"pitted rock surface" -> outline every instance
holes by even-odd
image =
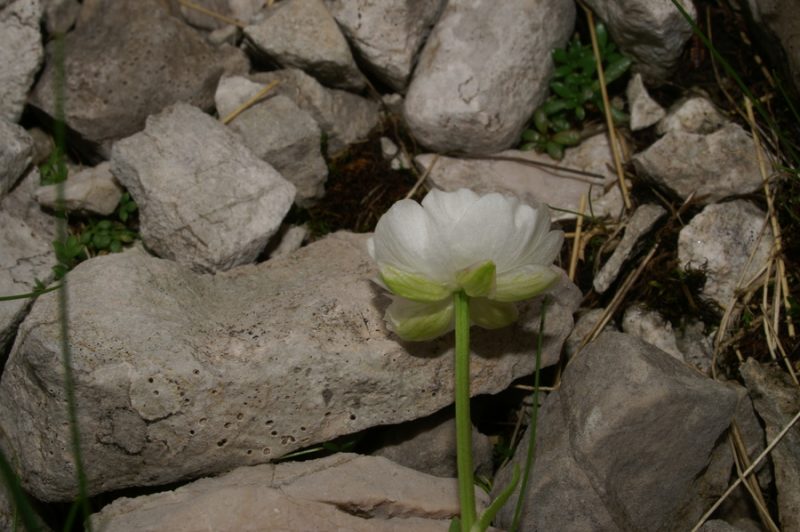
[[[185,104],[178,104],[148,118],[146,130],[115,143],[112,154],[112,173],[129,191],[139,208],[141,238],[145,245],[163,257],[172,259],[201,271],[217,271],[252,262],[264,248],[270,236],[274,235],[295,198],[295,187],[287,181],[271,166],[252,153],[235,133],[199,109]]]
[[[542,102],[548,90],[547,83],[553,68],[551,50],[565,44],[572,30],[575,17],[575,6],[572,0],[509,0],[502,2],[487,0],[453,0],[448,3],[421,52],[405,101],[404,114],[411,132],[422,145],[436,152],[459,151],[470,153],[490,153],[508,148],[515,143],[537,105]]]
[[[126,487],[163,484],[272,460],[294,450],[378,425],[415,419],[438,411],[453,401],[453,335],[426,343],[401,343],[384,327],[383,316],[389,301],[371,281],[378,273],[366,251],[366,236],[338,232],[291,255],[213,275],[198,274],[171,261],[154,258],[138,249],[88,260],[71,271],[69,285],[75,390],[83,441],[89,490],[93,494]],[[0,427],[5,438],[1,445],[28,489],[41,500],[68,500],[76,495],[63,390],[56,294],[40,296],[23,324],[0,383]],[[521,320],[505,330],[472,329],[472,394],[498,393],[515,379],[533,372],[541,298],[521,304]],[[551,293],[544,335],[543,364],[557,362],[562,343],[572,327],[572,316],[581,294],[565,275]]]
[[[106,148],[112,142],[141,130],[147,117],[176,102],[186,102],[205,109],[212,109],[215,86],[224,72],[235,73],[247,71],[248,67],[244,53],[232,47],[213,48],[194,30],[170,14],[160,1],[154,0],[128,2],[113,0],[100,0],[85,3],[77,27],[64,38],[65,55],[64,68],[69,74],[64,89],[64,98],[69,104],[65,110],[66,124],[87,139]],[[48,62],[32,94],[32,103],[52,116],[55,110],[53,49],[48,46]]]

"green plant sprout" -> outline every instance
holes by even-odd
[[[591,45],[582,45],[576,35],[567,47],[554,50],[552,56],[556,67],[549,86],[553,94],[535,111],[529,128],[523,131],[521,150],[534,150],[547,153],[555,160],[563,159],[565,147],[578,145],[581,141],[584,133],[578,128],[588,117],[605,112],[597,72],[597,67]],[[607,30],[601,22],[595,26],[607,86],[624,75],[631,65],[631,60],[620,53],[609,39]],[[628,115],[611,105],[611,113],[615,123],[622,124],[628,122]]]
[[[519,468],[515,469],[512,481],[481,516],[477,516],[474,491],[470,407],[470,325],[493,329],[508,326],[519,318],[515,302],[535,297],[550,288],[560,277],[551,265],[563,244],[563,232],[549,230],[550,216],[547,206],[532,207],[494,192],[481,197],[466,188],[453,192],[431,191],[419,204],[411,200],[402,200],[394,204],[379,220],[373,237],[368,240],[367,249],[379,268],[379,283],[394,295],[385,315],[388,328],[405,341],[421,341],[433,339],[455,329],[455,383],[454,387],[458,483],[460,515],[451,525],[451,530],[474,532],[486,530],[494,516],[515,489],[519,479]]]

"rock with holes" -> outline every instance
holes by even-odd
[[[542,102],[548,90],[547,83],[553,68],[551,50],[564,45],[573,29],[576,5],[570,0],[453,0],[448,3],[423,48],[404,102],[405,118],[413,136],[430,150],[439,152],[458,151],[469,153],[491,153],[508,148],[519,140],[519,136],[537,105]]]
[[[132,498],[119,498],[92,517],[94,529],[121,532],[137,532],[143,530],[161,530],[173,532],[187,532],[201,530],[239,531],[252,530],[278,530],[288,532],[305,532],[313,530],[339,530],[351,532],[394,532],[398,531],[435,532],[447,530],[451,519],[459,513],[457,485],[454,479],[438,478],[403,467],[383,458],[342,453],[316,460],[244,467],[214,478],[204,478],[171,491]],[[484,492],[476,488],[476,500],[479,513],[487,506],[488,498]]]
[[[156,0],[125,2],[113,0],[98,0],[94,2],[85,2],[75,30],[65,36],[64,45],[67,51],[64,67],[69,76],[64,87],[64,97],[67,102],[65,119],[68,126],[88,140],[101,145],[106,153],[112,142],[141,130],[144,126],[146,117],[176,102],[187,102],[205,109],[212,108],[214,88],[223,73],[246,71],[248,67],[244,53],[232,47],[213,48],[195,31],[171,15],[163,3]],[[55,113],[55,49],[48,47],[49,60],[32,94],[32,104],[51,115]]]
[[[329,171],[321,153],[321,130],[309,113],[298,107],[292,99],[282,94],[278,94],[257,103],[243,111],[226,125],[240,135],[244,142],[256,155],[270,164],[286,179],[294,185],[297,191],[296,200],[298,204],[306,206],[323,196],[325,180]],[[243,77],[231,77],[221,80],[217,93],[230,94],[235,91],[243,95],[245,100],[249,100],[261,90],[262,86]],[[242,104],[231,98],[217,98],[217,109],[221,117],[228,117]],[[225,87],[232,84],[236,87]]]
[[[706,478],[716,443],[731,423],[741,394],[737,389],[706,378],[661,350],[634,337],[621,333],[605,332],[573,358],[564,370],[560,390],[546,399],[538,429],[537,457],[531,476],[532,482],[527,493],[520,530],[688,530],[704,511],[705,498],[713,479]],[[510,465],[502,469],[495,481],[495,494],[507,484],[513,464],[523,464],[527,449],[523,441]],[[502,509],[497,522],[501,527],[510,525],[513,508],[509,505]],[[731,465],[729,453],[724,480],[729,475]]]
[[[677,65],[684,46],[692,34],[692,28],[671,0],[587,0],[586,3],[607,26],[610,35],[624,53],[634,60],[633,71],[641,73],[647,81],[662,82],[666,80]],[[696,18],[696,10],[692,0],[680,0],[683,7],[692,18]]]
[[[384,0],[380,2],[360,0],[326,0],[326,5],[360,58],[378,78],[394,90],[403,91],[408,83],[418,53],[431,28],[438,18],[446,2],[442,0],[423,1],[407,0]]]
[[[682,267],[702,270],[707,275],[702,294],[722,308],[730,305],[738,288],[744,288],[755,278],[770,259],[774,240],[764,211],[744,199],[707,206],[680,231],[678,243],[678,257]]]
[[[39,26],[42,10],[39,0],[7,0],[0,3],[0,66],[0,119],[15,123],[19,121],[35,76],[42,62],[44,53]]]
[[[63,193],[64,208],[70,211],[87,211],[106,216],[113,214],[124,192],[111,173],[110,163],[106,161],[94,167],[86,168],[69,175],[62,187]],[[36,199],[41,205],[50,209],[55,209],[57,205],[57,185],[47,185],[39,188],[36,192]]]
[[[359,90],[365,87],[366,81],[357,66],[344,36],[322,0],[285,0],[269,7],[261,21],[245,28],[244,33],[249,42],[258,53],[263,54],[283,67],[294,67],[304,70],[326,85],[337,88]]]
[[[172,259],[201,271],[223,270],[255,260],[279,226],[295,198],[295,187],[245,146],[237,135],[199,109],[185,104],[177,104],[156,115],[149,117],[144,131],[117,142],[112,153],[112,173],[129,191],[139,208],[142,242],[161,256]]]
[[[70,274],[69,290],[75,390],[83,441],[88,489],[93,494],[134,486],[164,484],[273,460],[290,452],[378,425],[403,422],[432,414],[453,402],[453,335],[429,342],[403,343],[387,331],[382,317],[390,301],[372,281],[378,273],[366,250],[366,235],[338,233],[307,246],[290,255],[212,275],[199,274],[172,261],[154,258],[138,248],[81,262]],[[0,444],[28,490],[41,500],[71,500],[76,494],[74,465],[70,457],[55,293],[39,297],[23,324],[0,382]],[[520,304],[521,320],[504,330],[472,330],[472,394],[498,393],[514,380],[533,372],[542,298]],[[550,293],[544,333],[543,364],[549,366],[558,360],[562,342],[572,328],[572,316],[581,294],[565,277]],[[37,407],[22,417],[18,412],[33,405]]]
[[[680,130],[672,130],[645,150],[634,155],[633,163],[640,176],[646,177],[683,199],[693,194],[703,203],[715,202],[731,196],[755,192],[762,187],[762,179],[752,138],[737,124],[730,123],[709,134],[690,133]]]
[[[22,127],[4,120],[0,118],[0,199],[6,196],[26,170],[31,163],[32,159],[34,143],[32,138]]]

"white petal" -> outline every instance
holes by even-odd
[[[442,228],[451,227],[462,218],[468,207],[479,200],[479,196],[470,189],[462,188],[453,192],[447,192],[436,189],[431,190],[422,201],[423,208],[428,212],[435,224]]]
[[[404,340],[411,341],[423,341],[433,339],[446,333],[454,328],[454,310],[452,297],[433,303],[424,303],[411,301],[400,298],[395,298],[386,311],[385,318],[388,328]]]
[[[444,235],[449,245],[450,251],[450,267],[455,271],[470,267],[478,263],[488,260],[501,262],[513,244],[513,235],[515,231],[513,216],[514,201],[499,194],[493,193],[482,197],[476,202],[469,206],[450,234]]]
[[[495,329],[507,326],[517,320],[518,316],[518,310],[514,304],[494,301],[484,298],[474,298],[470,300],[470,318],[472,323],[486,329]]]

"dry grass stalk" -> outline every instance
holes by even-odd
[[[576,272],[579,252],[582,248],[580,244],[581,240],[582,227],[583,223],[587,200],[587,195],[583,194],[580,199],[579,208],[575,231],[574,233],[572,250],[568,272],[568,276],[570,280],[574,281]]]
[[[417,191],[422,185],[426,180],[436,163],[438,162],[440,156],[437,152],[433,157],[430,164],[426,170],[420,175],[414,185],[405,196],[405,199],[410,199],[415,195]]]
[[[236,118],[240,114],[259,101],[276,86],[281,82],[278,79],[268,84],[264,88],[251,98],[245,102],[223,119],[222,123],[226,125]]]
[[[194,3],[187,0],[176,0],[182,5],[186,7],[197,11],[226,23],[242,28],[246,27],[247,24],[237,19],[223,15],[219,13]]]
[[[744,478],[744,484],[752,499],[760,518],[766,529],[772,532],[781,532],[775,524],[769,513],[755,473],[752,473],[746,477],[742,474],[743,470],[749,468],[752,464],[747,453],[747,448],[743,440],[738,424],[734,420],[731,425],[731,429],[729,435],[729,440],[731,444],[733,457],[737,472],[738,478]]]

